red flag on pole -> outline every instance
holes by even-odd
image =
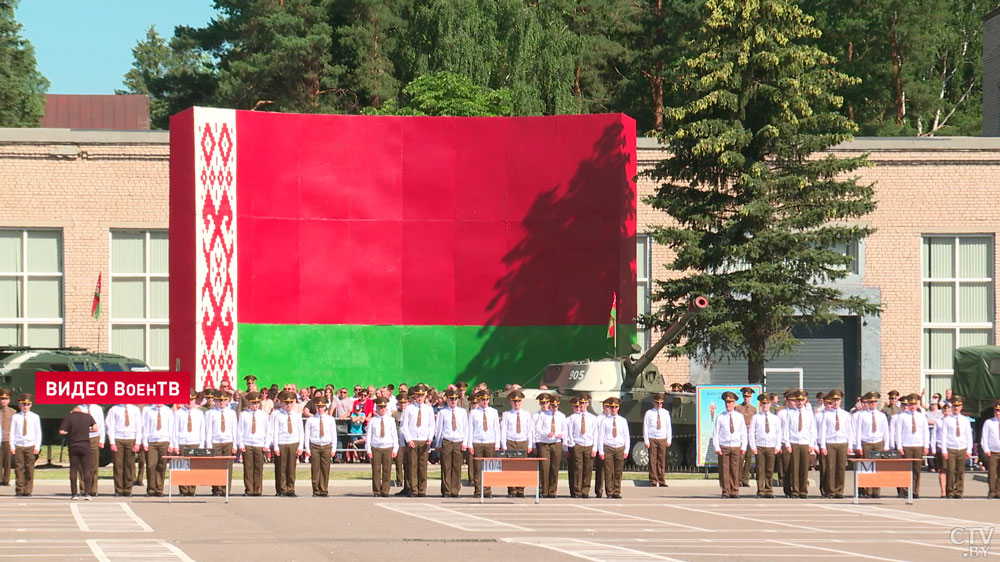
[[[615,337],[616,322],[617,308],[617,301],[616,292],[613,292],[613,298],[611,308],[609,314],[609,320],[607,337],[610,339]]]
[[[95,319],[99,318],[101,311],[101,293],[102,275],[103,274],[99,273],[99,277],[97,283],[94,295],[92,307],[92,315]]]

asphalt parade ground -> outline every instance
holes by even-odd
[[[69,500],[68,483],[62,480],[37,480],[32,498],[13,498],[13,487],[0,489],[0,559],[41,561],[98,560],[208,561],[213,560],[317,560],[402,557],[409,561],[450,559],[483,560],[697,561],[702,560],[837,560],[856,559],[900,561],[983,559],[1000,557],[1000,545],[991,548],[995,528],[1000,527],[1000,500],[986,500],[983,476],[966,474],[966,500],[937,499],[937,474],[924,473],[921,484],[922,497],[910,505],[895,497],[895,490],[883,488],[883,498],[863,500],[857,505],[850,499],[757,499],[754,486],[740,489],[745,496],[737,500],[721,500],[717,480],[668,480],[669,488],[650,488],[645,481],[624,482],[621,499],[570,499],[565,481],[560,482],[558,499],[507,499],[504,489],[494,489],[495,497],[481,504],[469,486],[458,499],[437,498],[438,480],[430,480],[426,498],[372,498],[369,481],[331,480],[329,498],[312,498],[309,481],[298,480],[296,498],[273,497],[273,483],[265,480],[264,497],[242,497],[242,482],[236,481],[229,505],[202,487],[195,498],[146,498],[140,486],[130,498],[109,496],[110,482],[101,480],[102,495],[90,502]],[[810,491],[817,491],[814,472]]]

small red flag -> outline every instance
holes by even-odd
[[[99,276],[94,294],[93,302],[92,307],[92,315],[95,319],[99,318],[101,311],[101,296],[102,274],[99,272]]]
[[[616,320],[617,310],[617,299],[616,292],[613,292],[613,298],[611,308],[609,314],[609,320],[607,337],[610,339],[615,337]]]

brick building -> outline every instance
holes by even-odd
[[[154,367],[167,368],[166,256],[169,139],[166,132],[81,131],[54,129],[0,129],[0,344],[67,345],[110,350],[144,358]],[[1000,138],[862,138],[835,149],[839,154],[869,153],[876,166],[860,171],[863,180],[875,182],[879,206],[869,222],[879,230],[856,248],[844,248],[858,257],[856,271],[840,284],[844,290],[869,296],[883,305],[880,317],[845,318],[843,323],[807,336],[799,351],[767,363],[776,385],[784,385],[801,370],[806,389],[828,390],[833,383],[853,393],[870,389],[946,389],[955,346],[994,343],[997,320],[995,241],[1000,225],[994,185],[1000,174]],[[650,245],[642,232],[665,218],[640,202],[655,186],[640,178],[638,216],[638,304],[647,310],[650,278],[665,275],[668,250]],[[687,361],[658,359],[657,364],[667,381],[734,382],[745,380],[746,367],[740,364],[692,365]],[[638,139],[639,170],[650,167],[662,154],[652,139]],[[98,322],[90,315],[95,283],[102,272],[104,310]]]

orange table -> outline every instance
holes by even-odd
[[[167,456],[169,470],[168,491],[168,502],[172,500],[172,490],[175,479],[178,486],[224,486],[226,490],[225,495],[225,502],[229,501],[231,471],[236,456]]]
[[[535,503],[539,503],[540,493],[540,480],[538,463],[542,462],[544,459],[533,457],[508,458],[504,457],[475,457],[474,461],[482,461],[482,484],[480,492],[480,501],[483,502],[483,491],[487,486],[526,487],[534,486],[536,490]]]
[[[868,459],[862,458],[849,458],[848,461],[854,462],[855,486],[854,504],[859,503],[859,487],[905,487],[908,491],[907,504],[913,504],[913,483],[912,462],[923,462],[922,458]]]

